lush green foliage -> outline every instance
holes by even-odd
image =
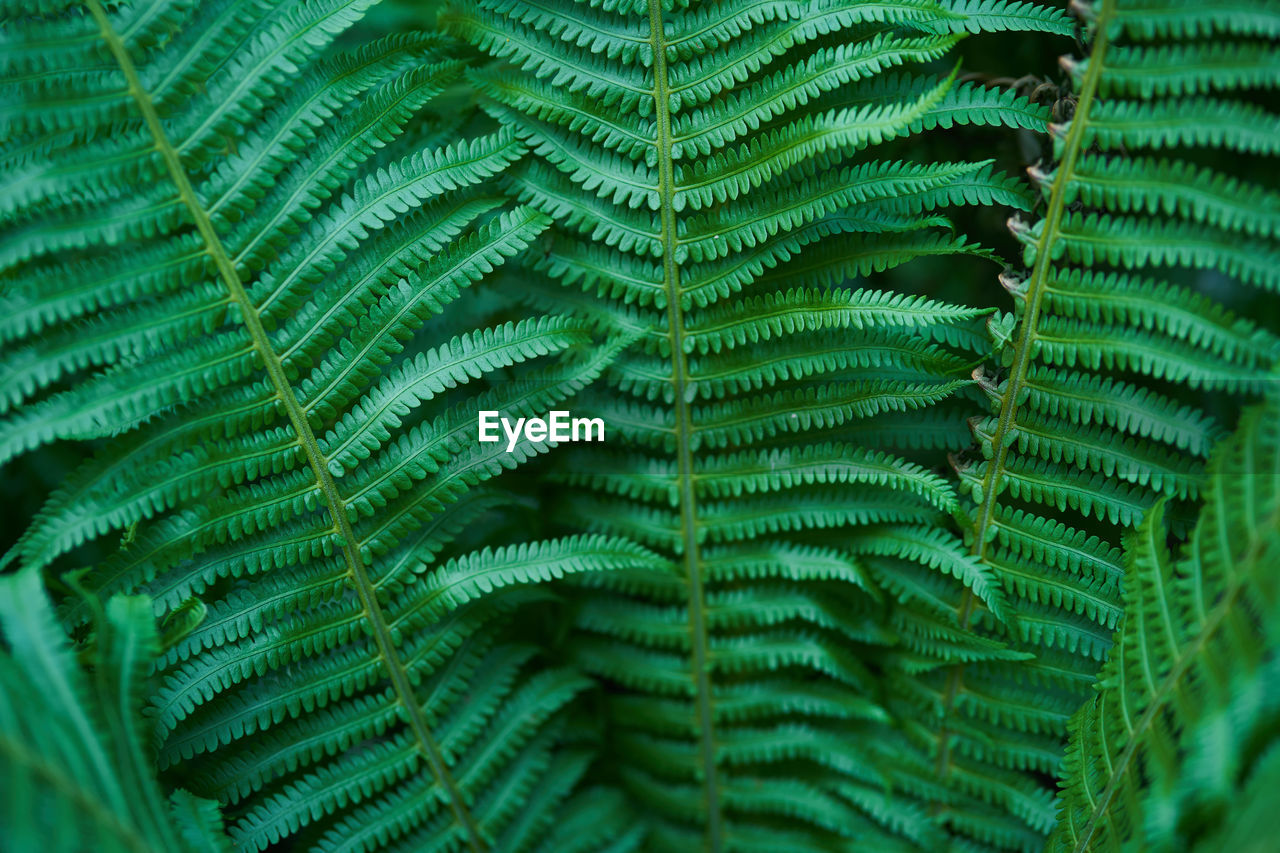
[[[961,624],[1036,656],[1034,662],[960,665],[947,674],[940,770],[974,753],[992,755],[997,764],[1017,763],[1027,735],[1055,734],[1110,648],[1112,633],[1122,620],[1120,539],[1158,499],[1197,498],[1207,454],[1224,431],[1207,393],[1254,394],[1268,386],[1280,347],[1275,333],[1221,304],[1250,304],[1240,288],[1277,289],[1275,190],[1202,166],[1206,149],[1273,154],[1280,118],[1234,98],[1243,88],[1275,88],[1280,78],[1260,72],[1259,41],[1276,23],[1276,8],[1258,3],[1252,24],[1246,8],[1227,5],[1200,10],[1191,21],[1179,5],[1103,2],[1088,11],[1089,57],[1063,62],[1076,84],[1071,121],[1050,125],[1054,165],[1029,169],[1045,196],[1041,215],[1032,225],[1016,217],[1009,226],[1025,247],[1026,270],[1001,276],[1015,299],[1015,313],[990,319],[995,364],[974,374],[990,400],[990,415],[972,422],[981,455],[955,465],[967,495],[962,528],[976,558],[993,572],[1009,599],[1006,619],[968,592],[958,611]],[[1003,707],[1019,709],[1007,717],[1006,754],[993,756],[988,721]],[[1218,273],[1213,296],[1181,267]],[[1024,699],[1027,683],[1036,684],[1037,701]],[[1051,773],[1056,759],[1033,766]]]
[[[150,726],[142,715],[146,682],[161,646],[150,601],[143,597],[115,597],[103,608],[94,606],[94,640],[90,649],[92,675],[82,670],[57,619],[36,571],[0,578],[0,633],[7,649],[0,656],[0,751],[4,761],[4,796],[0,800],[6,850],[24,850],[124,852],[188,850],[201,853],[229,850],[215,803],[178,790],[165,797],[147,748],[151,738]]]
[[[1273,1],[1098,0],[1065,13],[1019,0],[512,0],[449,0],[438,16],[368,12],[373,0],[0,2],[0,463],[50,479],[27,486],[0,588],[0,791],[7,847],[62,826],[64,849],[719,851],[1142,849],[1244,844],[1265,835],[1275,758],[1275,572],[1279,402],[1251,410],[1227,443],[1241,405],[1268,390],[1280,349],[1276,86],[1280,9]],[[605,445],[476,441],[479,411],[533,417],[556,407],[605,419]],[[1056,104],[984,81],[1009,43],[1031,56],[1071,49],[1073,33],[1085,55],[1065,59]],[[1004,238],[985,223],[1007,213],[1026,265],[991,281]],[[1005,141],[1041,134],[1046,150],[1024,181]]]
[[[1205,490],[1205,506],[1177,561],[1169,553],[1162,501],[1125,542],[1125,624],[1100,678],[1100,694],[1074,716],[1066,762],[1064,814],[1049,848],[1057,850],[1185,849],[1207,836],[1206,850],[1242,849],[1251,830],[1231,828],[1230,808],[1250,779],[1266,780],[1275,757],[1255,752],[1268,738],[1280,700],[1275,682],[1280,670],[1280,644],[1275,636],[1280,589],[1280,407],[1275,399],[1247,414],[1237,434],[1214,453]],[[1220,825],[1225,832],[1215,840],[1212,831]],[[1223,843],[1234,831],[1237,844]]]
[[[355,19],[360,3],[147,5],[111,11],[94,1],[55,19],[14,21],[5,33],[24,48],[4,55],[25,104],[10,126],[6,269],[6,407],[0,445],[8,456],[58,438],[103,439],[100,451],[68,476],[11,553],[34,571],[91,538],[128,531],[82,581],[91,596],[142,590],[168,613],[198,598],[205,618],[162,656],[151,703],[162,770],[192,764],[191,787],[226,806],[229,838],[238,848],[259,849],[296,834],[309,846],[448,848],[460,839],[516,851],[538,842],[583,765],[560,709],[587,681],[563,668],[527,666],[535,653],[505,630],[515,598],[472,603],[494,587],[649,561],[638,547],[591,536],[435,558],[499,499],[483,483],[544,448],[522,444],[513,455],[472,443],[477,408],[540,412],[589,381],[609,358],[609,347],[550,362],[588,339],[584,324],[562,317],[537,317],[468,332],[484,307],[455,305],[465,288],[528,244],[547,222],[528,207],[506,210],[484,181],[521,154],[521,145],[504,131],[456,142],[457,126],[422,110],[459,73],[432,35],[397,36],[331,55],[324,48]],[[90,607],[71,600],[65,618],[73,627],[86,620]],[[418,333],[437,345],[398,357]],[[486,390],[473,381],[497,371],[504,379]]]
[[[674,578],[593,577],[578,616],[580,666],[615,685],[610,713],[624,787],[654,816],[653,849],[693,849],[705,833],[709,849],[820,850],[856,838],[875,846],[944,840],[925,814],[937,802],[934,721],[919,692],[941,663],[1008,658],[1003,648],[968,633],[938,605],[971,590],[999,613],[1003,594],[943,522],[959,506],[951,485],[898,452],[943,447],[960,420],[935,406],[969,381],[975,309],[868,288],[846,287],[844,282],[921,256],[976,251],[939,213],[965,203],[1029,208],[1027,188],[982,162],[911,163],[887,143],[957,121],[1041,128],[1049,112],[1001,93],[918,70],[954,45],[957,31],[1023,23],[998,16],[965,19],[935,4],[625,4],[597,11],[480,1],[445,14],[446,25],[506,61],[476,77],[491,112],[536,154],[508,175],[512,193],[554,219],[553,237],[529,264],[559,287],[531,286],[535,304],[578,313],[610,330],[642,330],[643,336],[576,404],[601,414],[628,443],[570,456],[556,476],[576,489],[559,517],[588,530],[633,538],[672,558]],[[983,840],[1022,841],[1051,825],[1051,800],[1017,779],[978,780],[955,773],[940,797],[969,818],[1000,808],[987,825],[954,826]],[[1050,28],[1062,25],[1047,12],[1031,20]]]

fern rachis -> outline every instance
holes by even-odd
[[[690,664],[695,685],[697,725],[705,790],[708,846],[715,851],[722,847],[722,833],[715,736],[707,642],[707,631],[698,527],[697,501],[693,488],[693,451],[687,389],[688,378],[679,268],[675,262],[678,244],[673,173],[670,100],[671,96],[667,71],[667,52],[663,21],[663,9],[659,0],[648,0],[649,33],[653,64],[658,196],[662,253],[662,290],[667,299],[674,424],[681,527],[679,551],[683,552],[685,576],[688,582],[688,614],[691,643]]]
[[[447,793],[448,805],[466,832],[472,849],[482,849],[480,834],[435,741],[422,710],[412,690],[404,663],[390,635],[389,620],[375,594],[374,585],[357,550],[359,540],[352,526],[346,502],[339,491],[327,459],[286,375],[282,363],[262,324],[257,305],[252,302],[206,212],[198,200],[174,147],[170,144],[156,112],[127,51],[98,0],[87,0],[88,6],[124,76],[169,173],[225,285],[268,375],[277,402],[284,410],[323,497],[346,568],[346,574],[354,588],[376,644],[378,656],[388,672],[398,704],[403,708],[419,748],[424,754],[435,777]]]
[[[1037,268],[1032,270],[1030,280],[1033,284],[1023,293],[1023,313],[1019,336],[1013,343],[1013,366],[1004,386],[999,406],[999,417],[989,441],[994,454],[987,467],[978,493],[982,496],[973,512],[972,545],[976,559],[985,562],[996,499],[1004,485],[1000,480],[1005,470],[1005,458],[1011,445],[1011,431],[1025,393],[1024,387],[1043,293],[1034,283],[1043,280],[1054,253],[1049,242],[1053,239],[1064,211],[1065,196],[1057,182],[1068,183],[1080,148],[1078,137],[1085,121],[1075,121],[1063,146],[1066,155],[1055,171],[1055,183],[1049,190],[1049,204],[1044,216],[1042,243],[1036,250]],[[1075,107],[1075,116],[1082,118],[1087,115],[1096,92],[1098,74],[1096,70],[1084,79]],[[949,714],[962,688],[964,667],[955,667],[949,675],[943,701],[943,716]],[[957,612],[961,628],[968,628],[980,603],[970,590],[964,590]],[[951,751],[946,724],[940,728],[937,770],[939,776],[945,778],[948,772]],[[1104,32],[1094,47],[1094,56],[1101,57],[1106,51],[1106,37]],[[1101,69],[1100,58],[1093,68]]]

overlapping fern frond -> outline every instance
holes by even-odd
[[[0,768],[0,815],[5,849],[77,853],[88,850],[106,853],[167,853],[178,850],[206,853],[229,851],[215,803],[178,790],[166,797],[157,779],[150,747],[149,725],[142,715],[146,681],[160,645],[150,602],[143,597],[118,597],[95,613],[91,676],[79,665],[36,571],[26,571],[0,578]]]
[[[1214,453],[1204,490],[1205,504],[1191,538],[1176,558],[1170,554],[1162,499],[1125,542],[1125,620],[1099,682],[1099,695],[1075,714],[1063,780],[1063,815],[1049,849],[1083,851],[1203,849],[1208,850],[1262,849],[1275,838],[1275,790],[1259,791],[1254,812],[1269,799],[1272,811],[1234,827],[1239,799],[1257,785],[1274,783],[1274,736],[1280,716],[1280,638],[1276,634],[1280,589],[1280,405],[1275,397],[1247,413],[1237,433]],[[1252,847],[1242,842],[1265,826]]]
[[[1063,13],[1022,0],[454,0],[441,22],[490,58],[465,76],[448,36],[408,31],[371,41],[389,18],[357,24],[375,0],[0,0],[0,466],[84,453],[0,564],[0,845],[146,850],[632,851],[1030,850],[1095,849],[1232,848],[1266,836],[1267,794],[1277,779],[1275,589],[1280,403],[1250,412],[1235,439],[1205,463],[1246,399],[1270,389],[1280,345],[1270,310],[1280,281],[1276,2],[1077,1],[1087,58],[1063,61],[1075,88],[1054,109],[947,75],[964,35],[1013,30],[1072,35]],[[1011,208],[1028,269],[1005,274],[1012,314],[887,289],[878,275],[920,257],[992,256],[952,223],[988,207]],[[609,439],[526,465],[547,442],[478,443],[477,413],[538,416],[571,400],[575,415],[603,416]],[[1025,182],[946,144],[958,123],[1050,132],[1053,154]],[[512,544],[532,516],[563,538]],[[1052,786],[1071,730],[1060,803]],[[59,594],[58,626],[40,585]]]
[[[101,447],[52,497],[9,557],[35,570],[123,530],[82,582],[90,594],[145,591],[163,614],[203,608],[204,620],[164,655],[153,703],[161,767],[224,804],[230,838],[239,849],[261,849],[290,836],[312,849],[527,849],[584,822],[620,844],[630,830],[596,814],[622,815],[606,797],[588,789],[553,821],[581,774],[583,726],[569,726],[562,708],[587,682],[567,669],[527,666],[536,651],[518,642],[501,620],[522,598],[476,601],[483,592],[580,571],[653,564],[643,549],[597,536],[470,551],[465,539],[446,563],[440,553],[500,500],[484,483],[547,447],[525,441],[514,450],[474,442],[477,409],[541,413],[591,380],[609,362],[614,344],[578,351],[591,331],[582,320],[552,315],[475,329],[484,312],[462,292],[537,237],[548,222],[531,207],[506,208],[483,184],[524,150],[509,130],[458,141],[459,122],[442,119],[425,106],[459,75],[437,35],[403,34],[338,54],[328,46],[369,4],[362,2],[87,3],[5,4],[0,31],[4,99],[0,207],[0,338],[5,344],[0,452],[4,460],[57,439],[95,440]],[[88,607],[72,602],[65,615],[72,627],[86,622]]]
[[[1280,117],[1260,106],[1280,82],[1274,71],[1274,39],[1280,16],[1274,3],[1197,4],[1101,0],[1078,5],[1091,48],[1087,60],[1063,60],[1075,83],[1073,116],[1052,128],[1053,162],[1030,169],[1043,191],[1044,209],[1032,223],[1016,217],[1010,227],[1024,245],[1027,270],[1001,279],[1016,299],[1016,312],[990,320],[997,363],[977,376],[990,401],[990,414],[972,422],[981,455],[956,461],[965,491],[966,534],[973,552],[1009,598],[1005,614],[994,613],[970,592],[957,612],[964,626],[1038,656],[1033,664],[956,665],[931,688],[939,701],[940,774],[969,773],[986,766],[1053,770],[1052,755],[1028,753],[1027,741],[1059,729],[1109,649],[1122,614],[1120,539],[1158,500],[1194,499],[1200,492],[1205,462],[1236,400],[1257,394],[1273,382],[1280,338],[1248,314],[1280,286],[1279,197],[1266,180],[1275,173]],[[991,722],[1014,734],[993,746]]]
[[[965,351],[978,310],[874,289],[862,277],[917,257],[981,251],[950,228],[944,211],[968,203],[1028,208],[1028,189],[982,162],[911,163],[886,152],[885,143],[941,125],[967,121],[1043,129],[1048,114],[1009,94],[960,84],[927,69],[968,30],[1029,27],[1066,32],[1061,15],[1023,3],[703,2],[502,2],[457,2],[441,20],[501,61],[474,79],[491,113],[535,152],[508,173],[512,193],[556,221],[526,265],[546,278],[527,286],[531,301],[639,336],[576,405],[603,415],[617,437],[605,448],[573,453],[555,475],[567,486],[561,519],[578,529],[630,538],[668,557],[673,573],[624,572],[586,579],[573,647],[583,667],[614,685],[606,766],[650,817],[652,850],[830,850],[858,841],[876,849],[945,839],[924,804],[969,793],[933,790],[930,739],[902,732],[879,698],[882,672],[913,672],[951,654],[970,661],[1006,655],[998,644],[969,643],[946,611],[969,588],[999,610],[1000,591],[941,524],[958,500],[942,478],[899,454],[939,446],[955,433],[932,407],[971,382]],[[1051,800],[1047,792],[1030,830],[1018,814],[1010,832],[1046,832]]]

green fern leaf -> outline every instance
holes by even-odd
[[[166,798],[149,754],[150,726],[142,715],[146,680],[160,644],[150,602],[141,597],[115,597],[103,607],[95,602],[93,646],[85,652],[92,670],[83,670],[57,620],[38,573],[28,570],[0,578],[0,634],[6,643],[0,658],[0,749],[5,771],[0,776],[5,846],[10,849],[145,851],[193,850],[208,853],[230,850],[216,803],[178,789]]]
[[[1126,541],[1125,617],[1110,658],[1099,677],[1099,694],[1071,719],[1071,744],[1062,771],[1062,817],[1049,846],[1053,850],[1171,849],[1174,845],[1188,847],[1220,826],[1229,834],[1230,821],[1222,818],[1234,805],[1257,751],[1250,741],[1273,726],[1280,706],[1274,686],[1279,646],[1273,630],[1280,590],[1273,554],[1280,534],[1280,440],[1275,399],[1248,412],[1235,436],[1216,451],[1209,468],[1206,502],[1192,536],[1176,559],[1168,552],[1164,502],[1158,503]]]
[[[971,354],[984,346],[974,331],[987,312],[864,286],[863,277],[926,255],[990,254],[953,231],[948,212],[973,205],[1031,206],[1027,185],[998,172],[990,161],[913,163],[885,153],[888,143],[936,128],[968,123],[1044,129],[1049,114],[1021,97],[910,70],[947,55],[962,33],[1011,29],[1066,32],[1062,14],[1022,2],[543,3],[464,0],[445,9],[441,21],[497,60],[472,76],[490,114],[532,150],[505,178],[513,195],[555,221],[524,262],[533,282],[520,284],[530,303],[635,339],[576,405],[606,420],[619,447],[578,449],[550,477],[567,491],[555,516],[576,529],[631,539],[664,555],[677,570],[660,575],[626,571],[570,579],[583,590],[571,648],[584,669],[615,685],[607,709],[611,747],[596,773],[622,776],[625,791],[650,816],[648,850],[821,850],[863,843],[879,848],[942,838],[912,769],[899,772],[872,743],[880,739],[917,754],[871,691],[870,660],[915,673],[933,651],[975,661],[1009,659],[1000,643],[969,640],[938,608],[926,618],[914,610],[970,587],[997,611],[1004,597],[992,573],[938,526],[959,504],[949,484],[900,453],[962,434],[957,414],[938,405],[971,389]],[[1047,831],[1052,805],[1047,790],[1034,809],[1038,830]],[[815,696],[814,679],[829,679],[831,689]]]
[[[551,447],[524,440],[512,451],[475,441],[477,412],[491,408],[528,417],[555,406],[600,375],[629,338],[587,347],[596,329],[564,314],[500,323],[470,289],[536,240],[549,220],[528,206],[506,207],[489,182],[527,149],[510,130],[460,138],[432,101],[459,78],[440,35],[401,34],[343,51],[332,46],[370,2],[104,4],[91,0],[44,11],[7,9],[0,21],[4,86],[0,255],[6,354],[0,393],[0,460],[64,439],[97,441],[101,450],[69,475],[5,559],[23,564],[28,586],[37,568],[60,569],[78,549],[96,548],[102,559],[80,581],[93,596],[148,592],[172,633],[149,701],[161,769],[221,804],[231,842],[240,850],[271,847],[533,850],[549,842],[559,808],[574,814],[614,799],[603,788],[580,786],[588,734],[570,720],[572,700],[592,684],[573,669],[538,663],[499,616],[542,611],[534,585],[577,572],[663,567],[663,558],[611,537],[580,537],[476,551],[467,527],[501,518],[492,479]],[[181,828],[143,839],[156,850],[198,849],[209,808],[184,794],[173,802]],[[67,600],[63,618],[76,629],[93,616],[90,601]],[[117,801],[113,819],[146,812]],[[626,823],[621,809],[605,825]]]
[[[998,621],[970,590],[954,613],[963,627],[1037,656],[1019,667],[952,667],[938,686],[938,774],[950,777],[1016,761],[999,746],[1009,723],[998,714],[1028,681],[1083,700],[1082,689],[1107,655],[1122,610],[1119,542],[1157,503],[1200,498],[1209,450],[1225,431],[1218,418],[1237,400],[1269,391],[1279,350],[1274,332],[1249,316],[1254,294],[1275,290],[1274,194],[1259,181],[1275,149],[1275,116],[1262,107],[1279,78],[1267,72],[1275,51],[1259,41],[1274,33],[1274,3],[1250,2],[1197,7],[1179,0],[1102,0],[1073,6],[1087,28],[1089,58],[1062,60],[1075,85],[1074,113],[1050,128],[1054,162],[1028,170],[1043,194],[1044,212],[1034,223],[1014,218],[1009,227],[1023,244],[1027,272],[1001,276],[1015,300],[1015,317],[990,322],[995,365],[975,373],[991,412],[970,422],[981,455],[954,459],[966,494],[961,515],[972,554],[994,574],[1007,596],[1006,618]],[[1061,707],[1028,708],[1014,730],[1060,731]],[[1235,175],[1221,171],[1233,155],[1257,156]],[[1214,393],[1223,404],[1190,403],[1184,389]],[[1078,731],[1112,721],[1078,722]]]

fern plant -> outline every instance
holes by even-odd
[[[36,571],[28,571],[0,578],[0,631],[7,650],[0,655],[0,751],[5,763],[0,778],[0,802],[6,850],[96,851],[130,853],[187,850],[197,853],[218,853],[229,850],[215,803],[179,790],[165,797],[149,755],[148,725],[142,714],[146,680],[161,645],[150,602],[142,597],[117,597],[95,613],[92,677],[80,667]]]
[[[1276,289],[1276,194],[1260,183],[1194,164],[1199,148],[1262,156],[1276,154],[1277,117],[1231,95],[1275,86],[1254,37],[1269,34],[1270,5],[1248,4],[1190,16],[1178,3],[1137,5],[1131,12],[1122,0],[1085,8],[1093,43],[1088,60],[1063,59],[1079,86],[1071,121],[1051,127],[1055,162],[1028,170],[1045,193],[1044,215],[1032,225],[1015,218],[1009,226],[1025,246],[1026,273],[1001,278],[1015,298],[1016,315],[999,315],[989,323],[998,360],[996,373],[978,376],[992,404],[992,416],[974,424],[984,461],[958,467],[973,498],[970,535],[977,554],[996,568],[1029,615],[1064,608],[1081,618],[1025,624],[1019,639],[1100,659],[1118,615],[1114,596],[1120,571],[1113,541],[1082,536],[1086,518],[1117,529],[1130,528],[1157,499],[1195,497],[1208,450],[1225,431],[1203,406],[1187,405],[1182,390],[1249,395],[1267,388],[1280,345],[1274,333],[1222,303],[1249,305],[1250,289]],[[1215,299],[1191,287],[1188,271],[1215,273],[1223,298]],[[1060,571],[1052,575],[1026,568],[1033,561]]]
[[[654,562],[640,548],[601,537],[583,537],[439,555],[502,499],[485,482],[548,447],[523,441],[512,454],[472,442],[477,409],[540,412],[591,380],[610,358],[610,346],[572,353],[590,333],[580,320],[548,315],[468,331],[485,306],[460,300],[462,292],[535,238],[547,220],[529,207],[508,208],[483,182],[521,154],[510,131],[454,141],[460,125],[423,110],[459,74],[435,35],[405,34],[337,53],[326,49],[368,3],[89,3],[4,8],[4,85],[19,108],[6,113],[3,274],[5,363],[0,452],[5,460],[57,439],[96,440],[101,448],[55,493],[8,556],[35,572],[90,540],[125,531],[82,582],[91,598],[144,591],[163,614],[203,608],[204,620],[164,654],[151,704],[160,767],[225,805],[230,839],[238,849],[261,849],[294,835],[313,848],[526,849],[584,820],[602,833],[620,811],[588,790],[558,826],[551,817],[573,789],[583,762],[563,707],[587,682],[562,668],[529,666],[535,652],[507,630],[520,596],[467,606],[490,589],[574,572]],[[71,627],[85,623],[90,607],[72,600],[64,615]]]
[[[1249,831],[1233,830],[1222,814],[1247,786],[1274,779],[1274,758],[1258,758],[1253,751],[1280,717],[1280,700],[1274,683],[1280,668],[1280,643],[1275,634],[1280,585],[1276,551],[1280,543],[1280,411],[1274,399],[1248,412],[1237,434],[1215,452],[1208,472],[1204,506],[1192,535],[1176,560],[1169,552],[1162,500],[1125,542],[1125,622],[1100,680],[1100,694],[1075,714],[1064,770],[1064,813],[1050,844],[1050,850],[1190,849],[1199,840],[1205,849],[1245,849]],[[1274,817],[1262,820],[1271,830],[1254,842],[1274,839]],[[1274,789],[1259,799],[1274,806]]]
[[[963,626],[1037,656],[1034,663],[952,666],[943,686],[938,772],[946,776],[959,756],[990,751],[982,723],[1007,709],[1011,729],[1023,732],[1056,732],[1107,653],[1122,614],[1120,540],[1158,500],[1194,499],[1200,492],[1205,458],[1226,430],[1206,400],[1254,395],[1269,386],[1280,347],[1275,332],[1228,307],[1262,304],[1254,294],[1276,290],[1276,217],[1280,196],[1256,179],[1273,173],[1280,118],[1253,103],[1280,81],[1265,69],[1275,60],[1276,6],[1264,2],[1194,8],[1177,2],[1143,3],[1110,0],[1077,6],[1091,42],[1088,59],[1062,61],[1076,85],[1071,120],[1050,126],[1054,161],[1028,170],[1045,197],[1041,216],[1032,224],[1015,217],[1010,228],[1025,247],[1026,271],[1001,277],[1015,299],[1015,312],[989,321],[997,364],[976,375],[990,402],[990,415],[972,421],[981,457],[956,461],[966,499],[962,524],[971,549],[1008,595],[1009,609],[1003,617],[967,591],[956,613]],[[1233,176],[1209,165],[1214,151],[1259,158]],[[1213,282],[1216,298],[1195,285],[1194,271]],[[1026,701],[1026,685],[1033,685],[1038,701]],[[1010,751],[1001,761],[1026,761]]]
[[[552,476],[574,490],[559,517],[582,530],[631,538],[667,556],[671,572],[587,577],[574,648],[581,667],[611,683],[609,769],[653,818],[648,847],[655,850],[826,850],[859,840],[875,846],[943,840],[925,808],[934,798],[927,740],[892,718],[881,686],[949,661],[1008,657],[999,645],[966,637],[947,616],[948,602],[969,589],[999,611],[1002,591],[945,526],[959,504],[949,484],[899,452],[937,448],[949,421],[929,409],[970,383],[966,356],[979,310],[860,286],[861,276],[922,256],[982,251],[950,228],[942,210],[967,203],[1028,208],[1026,187],[982,162],[911,163],[895,157],[889,141],[955,122],[1042,128],[1048,113],[1014,96],[915,68],[944,56],[965,30],[1029,27],[1066,32],[1059,14],[1026,4],[846,3],[502,3],[480,0],[445,12],[445,25],[504,62],[474,77],[490,112],[536,154],[507,173],[511,192],[555,221],[526,266],[547,280],[523,286],[532,301],[639,337],[577,404],[602,414],[622,440],[572,455]],[[961,827],[975,837],[1048,831],[1048,794],[1035,815],[1009,815],[1011,828]],[[943,796],[983,812],[990,787],[961,779]]]
[[[1064,13],[1020,0],[450,0],[434,34],[365,18],[374,0],[0,2],[0,464],[58,480],[0,564],[1,848],[62,827],[67,848],[481,851],[751,851],[1132,849],[1249,844],[1265,836],[1268,793],[1277,776],[1273,691],[1274,403],[1245,417],[1239,435],[1204,466],[1244,400],[1270,388],[1277,354],[1276,44],[1280,13],[1272,1],[1097,0]],[[961,38],[1003,32],[993,44],[1082,45],[1052,109],[954,65]],[[480,411],[527,418],[569,404],[607,422],[607,443],[546,453],[549,441],[477,442]],[[981,237],[987,212],[1012,210],[1027,269],[1001,276],[1015,309],[1005,314],[969,271],[1000,256]],[[972,127],[991,136],[1047,132],[1051,150],[1026,181],[1005,175]]]

